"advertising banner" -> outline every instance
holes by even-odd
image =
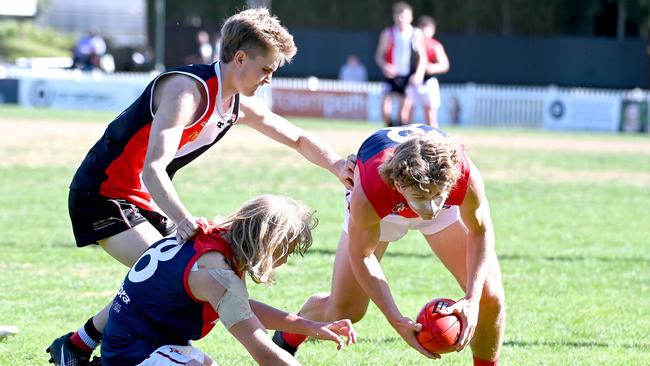
[[[19,105],[26,107],[66,109],[121,111],[130,105],[142,92],[148,83],[141,80],[124,81],[100,80],[82,80],[78,81],[66,79],[38,79],[26,78],[20,80],[19,89]]]
[[[551,93],[545,101],[544,112],[543,127],[547,129],[556,130],[575,130],[590,131],[615,132],[619,130],[619,121],[621,105],[621,99],[620,95],[610,94],[577,94],[569,92]]]
[[[341,119],[368,120],[368,93],[362,92],[320,91],[312,91],[304,89],[295,89],[273,88],[272,96],[273,102],[273,111],[281,115]]]

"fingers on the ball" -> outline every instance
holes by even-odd
[[[462,342],[461,346],[464,348],[469,342],[471,338],[471,330],[468,326],[467,328],[463,330],[462,337],[461,335]]]
[[[476,329],[475,325],[470,331],[470,334],[469,332],[467,343],[469,343],[472,339],[475,333]]]
[[[424,349],[423,347],[419,346],[420,348],[420,352],[426,356],[431,359],[436,359],[440,358],[440,355],[430,352]]]

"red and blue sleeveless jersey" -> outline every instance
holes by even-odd
[[[164,345],[187,345],[190,340],[196,340],[205,336],[215,325],[218,315],[209,302],[204,302],[195,298],[190,289],[188,282],[190,271],[196,268],[196,262],[200,256],[210,251],[221,252],[232,266],[233,260],[233,252],[229,245],[221,236],[221,229],[214,228],[197,234],[194,239],[181,245],[173,238],[166,238],[152,245],[138,260],[128,273],[112,304],[109,314],[109,320],[105,328],[102,343],[102,357],[103,365],[134,365],[140,363],[158,348]],[[241,277],[241,273],[234,271]]]
[[[198,119],[184,129],[175,156],[166,168],[167,174],[172,178],[177,170],[191,162],[222,138],[237,120],[239,109],[239,94],[235,95],[227,111],[222,111],[223,105],[221,80],[218,62],[210,65],[190,65],[172,69],[160,75],[150,82],[140,97],[109,124],[103,135],[90,150],[74,175],[70,188],[75,190],[96,193],[109,198],[125,199],[139,207],[151,211],[158,211],[141,179],[141,175],[147,150],[150,131],[154,115],[153,104],[154,88],[162,76],[173,74],[182,74],[196,79],[203,87],[208,98],[206,108]]]
[[[444,132],[430,126],[421,124],[413,124],[408,126],[384,128],[377,131],[363,142],[358,152],[357,166],[359,170],[361,185],[366,196],[381,219],[391,214],[396,214],[408,218],[419,217],[408,205],[407,201],[395,188],[388,185],[381,177],[379,170],[381,164],[389,158],[398,144],[409,139],[413,133],[438,134],[444,134]],[[459,153],[461,158],[460,165],[461,176],[454,186],[445,202],[445,206],[461,205],[464,199],[470,179],[470,167],[462,145],[459,145]]]

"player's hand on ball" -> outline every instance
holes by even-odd
[[[407,317],[403,317],[396,322],[392,323],[393,326],[403,339],[413,348],[425,356],[431,359],[438,359],[442,356],[430,352],[423,348],[418,341],[416,337],[417,333],[422,330],[422,325],[413,321],[413,320]]]
[[[479,307],[478,301],[473,301],[473,302],[464,298],[450,306],[439,310],[440,314],[448,315],[452,313],[458,315],[461,320],[461,324],[462,324],[460,337],[458,341],[458,346],[457,351],[461,351],[471,340],[473,338],[476,327],[478,321]]]
[[[353,328],[352,323],[349,319],[345,319],[326,323],[319,323],[320,327],[316,329],[314,334],[312,336],[317,339],[333,341],[337,343],[337,349],[340,350],[344,345],[348,346],[356,343],[356,333]],[[345,341],[341,338],[345,338]]]

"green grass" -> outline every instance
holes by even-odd
[[[650,153],[607,153],[596,151],[547,151],[536,148],[518,149],[468,145],[468,150],[486,178],[506,292],[507,325],[502,365],[650,365],[650,188],[627,179],[589,180],[571,178],[574,172],[647,174],[650,170]],[[113,296],[127,270],[97,247],[75,249],[67,213],[67,185],[79,161],[63,161],[45,165],[13,164],[0,167],[0,323],[20,326],[21,334],[0,342],[0,365],[46,365],[45,348],[53,338],[78,327]],[[296,311],[309,294],[328,290],[332,264],[342,219],[342,189],[330,174],[303,161],[300,157],[279,147],[257,148],[255,161],[229,157],[232,151],[219,144],[204,157],[178,174],[174,183],[187,206],[197,215],[227,214],[245,200],[259,193],[285,194],[304,201],[316,209],[320,220],[313,249],[303,258],[294,258],[278,271],[278,284],[273,287],[249,285],[252,296],[280,308]],[[414,316],[428,299],[439,296],[462,297],[462,292],[417,233],[411,233],[404,239],[391,245],[382,264],[402,312]],[[360,343],[337,353],[332,344],[308,341],[297,356],[304,365],[423,365],[431,363],[406,346],[372,304],[366,317],[356,325]],[[451,131],[462,137],[500,136],[509,139],[525,138],[575,141],[628,142],[648,147],[649,138],[598,134],[566,134],[521,130],[455,129]],[[20,120],[44,120],[66,129],[68,121],[106,123],[114,114],[93,112],[77,113],[1,108],[0,135],[8,118]],[[214,356],[220,365],[253,365],[245,350],[219,325],[206,339],[196,343],[203,351]],[[337,133],[341,140],[380,127],[363,123],[299,120],[299,125],[319,133]],[[471,354],[469,350],[444,356],[438,365],[471,365]],[[559,172],[563,179],[546,179],[533,174],[536,170]],[[33,149],[45,148],[49,142],[35,131]],[[79,159],[93,141],[79,141]],[[24,154],[27,150],[9,150],[0,145],[0,154]],[[507,174],[503,180],[495,172],[528,172],[532,174]]]

